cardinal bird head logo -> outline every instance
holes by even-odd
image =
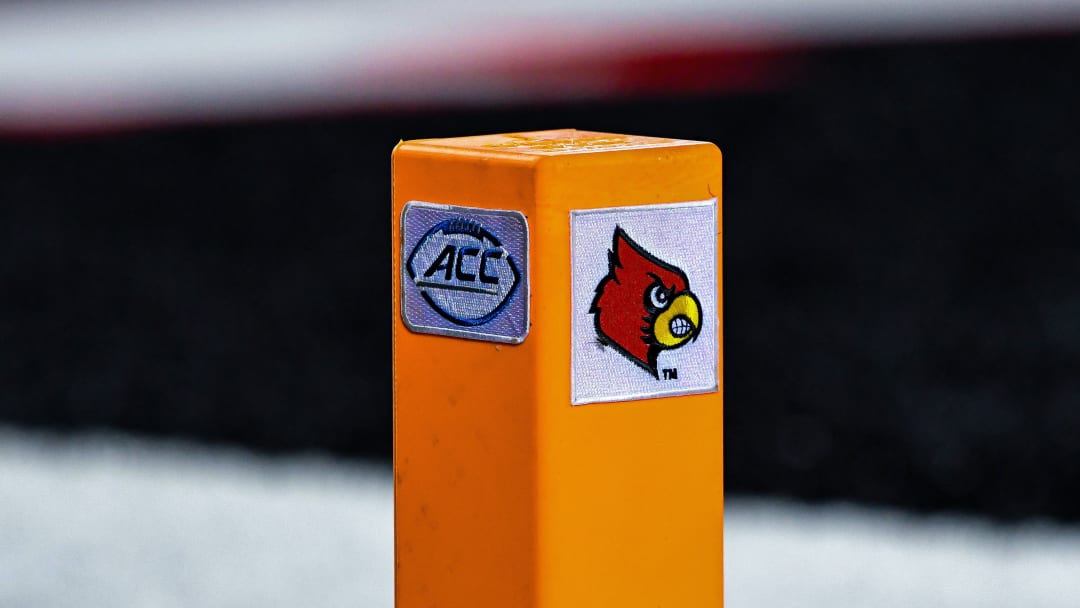
[[[657,358],[661,351],[679,348],[695,339],[701,331],[701,307],[697,298],[690,290],[689,280],[683,270],[659,259],[634,242],[621,227],[616,226],[612,246],[608,256],[609,264],[608,274],[599,281],[589,312],[594,315],[595,327],[600,342],[613,348],[658,379]]]

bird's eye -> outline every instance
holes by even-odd
[[[670,303],[670,293],[662,285],[656,284],[651,287],[648,292],[648,300],[652,307],[658,310],[663,309]]]

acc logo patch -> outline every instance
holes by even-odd
[[[528,233],[526,220],[520,212],[438,205],[413,201],[406,205],[402,217],[402,312],[405,323],[413,331],[501,342],[517,343],[523,341],[528,331]]]
[[[579,404],[718,391],[719,333],[717,275],[717,200],[710,201],[575,211],[571,212],[572,301],[572,403]]]

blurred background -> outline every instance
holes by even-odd
[[[725,352],[728,603],[733,606],[1013,606],[1075,606],[1080,595],[1080,296],[1080,3],[1060,0],[562,1],[520,8],[484,0],[447,7],[431,1],[189,2],[0,2],[0,606],[392,605],[390,345],[388,311],[390,149],[403,139],[568,127],[713,141],[725,152]]]

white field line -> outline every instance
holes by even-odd
[[[321,456],[259,457],[240,451],[169,442],[149,442],[112,435],[61,438],[0,428],[0,606],[35,608],[59,606],[162,607],[300,606],[388,608],[393,605],[392,490],[388,468],[340,461]],[[886,607],[1002,608],[1015,606],[1074,607],[1080,593],[1080,528],[1044,523],[999,526],[969,517],[920,517],[892,511],[850,506],[813,506],[738,498],[728,501],[725,524],[727,605],[734,608],[869,606]]]

